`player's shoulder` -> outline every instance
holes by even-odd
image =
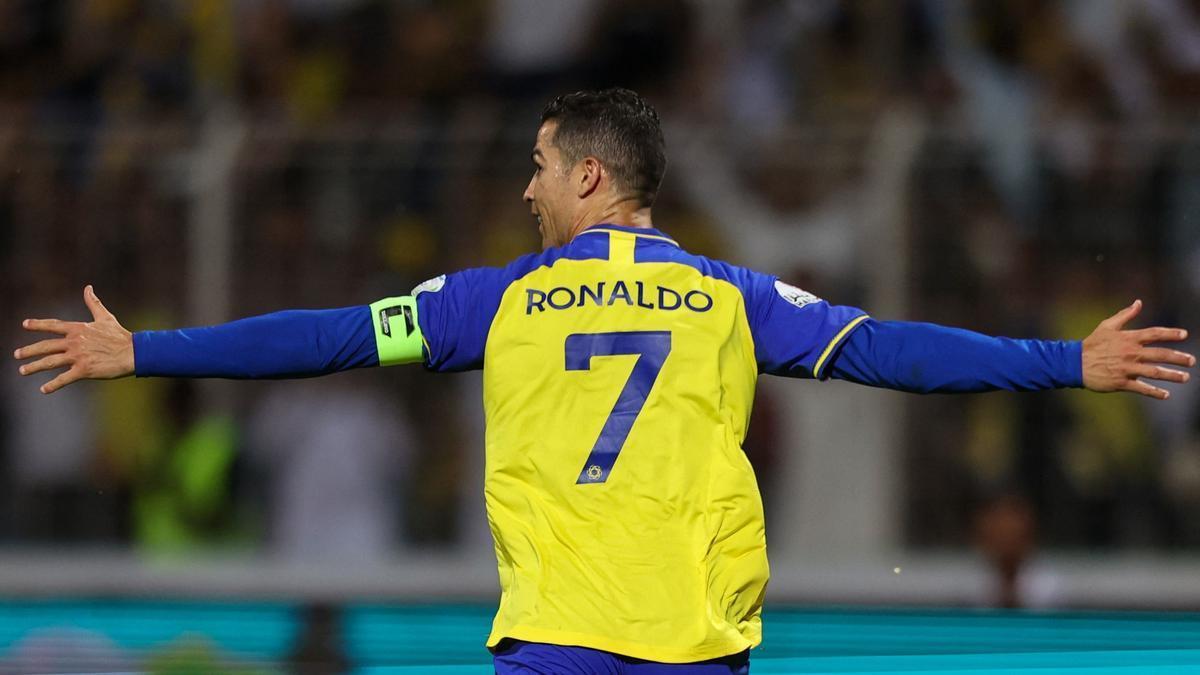
[[[520,257],[503,266],[482,266],[465,268],[429,279],[415,287],[412,292],[414,296],[442,294],[444,290],[446,295],[471,294],[471,295],[486,294],[490,291],[498,293],[515,281],[541,265],[541,254],[529,254]]]
[[[659,247],[648,249],[638,256],[640,262],[667,262],[689,266],[704,276],[729,283],[738,288],[746,296],[756,295],[773,284],[777,277],[738,264],[693,253],[678,247]]]
[[[648,250],[638,257],[643,261],[671,262],[690,266],[706,277],[726,282],[740,291],[752,329],[768,321],[777,307],[798,310],[822,303],[821,299],[809,292],[784,282],[776,275],[759,271],[748,267],[723,260],[692,253],[677,247],[657,247]]]
[[[552,267],[561,260],[582,260],[603,258],[605,252],[590,246],[568,245],[549,248],[542,251],[523,255],[501,266],[487,266],[463,269],[449,276],[460,283],[464,282],[473,285],[483,285],[501,290],[539,270]]]

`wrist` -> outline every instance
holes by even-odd
[[[121,360],[121,369],[118,377],[127,377],[135,374],[136,370],[136,362],[133,337],[133,333],[123,329],[124,337],[124,342],[123,357]]]
[[[1086,383],[1084,377],[1085,370],[1084,365],[1084,341],[1074,340],[1065,342],[1065,353],[1068,366],[1064,386],[1075,388],[1086,388]]]
[[[151,375],[148,371],[147,367],[150,361],[149,355],[150,351],[150,331],[137,331],[131,333],[130,346],[130,358],[131,374],[136,377],[147,377]]]

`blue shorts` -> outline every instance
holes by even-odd
[[[648,661],[583,647],[505,640],[494,649],[494,667],[497,675],[749,675],[749,651],[725,657],[695,663],[669,664]]]

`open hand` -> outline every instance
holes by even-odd
[[[132,334],[121,326],[113,314],[106,309],[89,284],[84,290],[84,300],[93,317],[93,322],[68,322],[55,319],[25,319],[21,326],[29,331],[54,333],[63,337],[43,340],[18,349],[13,353],[16,359],[44,357],[20,367],[19,372],[24,375],[66,367],[66,370],[39,388],[42,393],[49,394],[80,379],[114,379],[134,374],[134,358]]]
[[[1178,328],[1157,327],[1125,331],[1124,326],[1141,312],[1142,300],[1136,300],[1133,304],[1100,323],[1090,336],[1083,341],[1083,383],[1088,390],[1100,392],[1128,391],[1163,400],[1169,397],[1168,391],[1145,382],[1142,378],[1181,383],[1190,380],[1189,373],[1161,365],[1163,364],[1190,367],[1195,365],[1197,359],[1193,355],[1172,349],[1146,346],[1152,343],[1177,342],[1186,339],[1188,331]]]

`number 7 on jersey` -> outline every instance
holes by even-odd
[[[601,483],[605,482],[639,415],[671,349],[671,333],[667,331],[637,331],[568,335],[565,345],[566,371],[585,371],[591,369],[591,359],[595,356],[637,355],[638,359],[580,473],[577,484]]]

